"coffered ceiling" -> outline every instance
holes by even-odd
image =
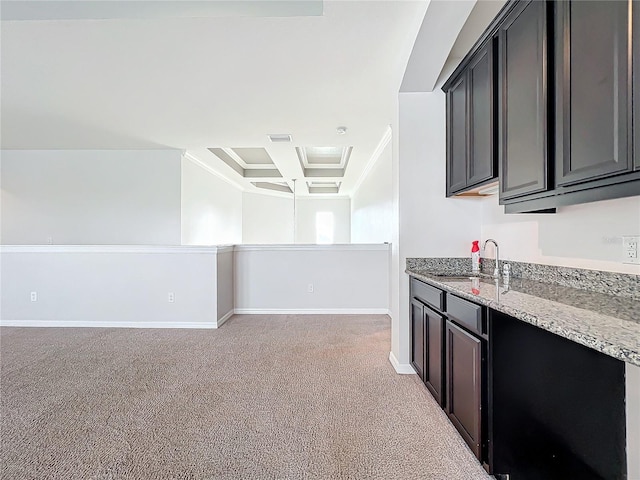
[[[183,150],[216,173],[247,190],[285,192],[296,178],[299,195],[349,195],[393,121],[398,88],[429,1],[209,1],[81,2],[52,0],[45,2],[2,2],[1,49],[1,142],[4,149],[134,149],[172,148]],[[291,134],[291,142],[271,142],[269,134]],[[346,126],[346,133],[340,136],[336,128]]]

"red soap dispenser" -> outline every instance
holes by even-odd
[[[472,266],[472,273],[476,274],[480,273],[480,252],[479,241],[477,240],[472,242],[471,256]]]

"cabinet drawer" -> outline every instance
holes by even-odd
[[[419,300],[434,307],[438,310],[443,311],[444,307],[444,298],[445,292],[439,289],[426,284],[412,277],[410,286],[411,290],[411,297]]]
[[[484,322],[484,315],[485,309],[481,306],[452,295],[449,295],[447,302],[447,312],[448,316],[459,324],[478,334],[482,334],[486,333],[483,328]]]

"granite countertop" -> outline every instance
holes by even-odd
[[[477,303],[491,308],[626,362],[640,366],[640,301],[628,298],[599,293],[519,278],[512,278],[507,290],[502,283],[498,286],[493,278],[472,279],[467,276],[438,275],[438,272],[407,268],[406,273],[427,283]],[[479,292],[473,294],[472,288]]]

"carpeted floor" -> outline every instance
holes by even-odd
[[[219,330],[180,330],[20,328],[0,328],[1,449],[0,470],[3,479],[300,479],[474,479],[489,478],[415,375],[397,375],[389,363],[390,324],[387,316],[234,316]]]

